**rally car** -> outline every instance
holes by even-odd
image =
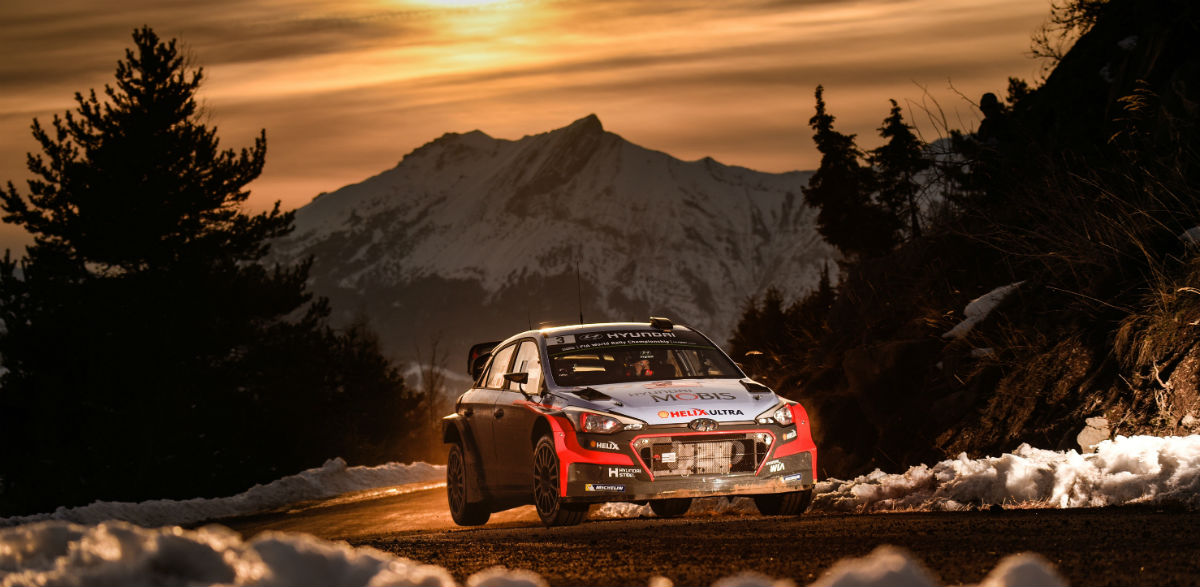
[[[747,377],[729,357],[700,332],[659,317],[647,323],[590,324],[525,331],[498,343],[482,343],[472,347],[467,366],[476,383],[456,401],[455,413],[443,418],[443,441],[448,444],[447,491],[451,515],[458,525],[484,525],[492,513],[531,503],[546,526],[579,524],[586,516],[589,504],[601,502],[647,503],[660,518],[685,514],[695,497],[750,495],[763,515],[800,514],[807,508],[816,476],[816,453],[805,408]]]

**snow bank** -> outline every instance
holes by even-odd
[[[265,511],[298,502],[325,498],[350,492],[413,483],[428,482],[444,478],[445,467],[421,462],[410,464],[390,463],[374,467],[349,467],[340,457],[326,461],[322,467],[310,469],[263,485],[257,485],[242,493],[224,498],[198,498],[186,500],[154,500],[137,503],[98,501],[86,506],[70,508],[60,507],[53,513],[0,518],[0,527],[47,520],[61,520],[89,524],[110,520],[121,520],[147,527],[190,524],[201,521]]]
[[[980,459],[969,459],[965,455],[930,466],[916,466],[901,474],[887,474],[878,470],[850,481],[833,479],[816,484],[811,511],[879,511],[897,509],[930,510],[959,510],[975,505],[1015,503],[1053,507],[1096,507],[1134,503],[1167,503],[1200,509],[1200,434],[1186,437],[1118,437],[1098,443],[1095,453],[1060,452],[1037,449],[1022,444],[1014,453]]]
[[[367,547],[354,548],[343,542],[331,542],[300,534],[265,532],[246,542],[237,533],[218,525],[192,530],[171,527],[148,529],[116,520],[88,527],[58,520],[0,529],[0,587],[35,585],[111,585],[134,584],[184,585],[400,585],[434,587],[452,587],[457,584],[445,568],[423,564]],[[841,560],[821,576],[814,585],[833,586],[937,585],[931,573],[902,549],[883,545],[864,558]],[[1052,566],[1039,556],[1026,553],[1007,557],[980,584],[990,586],[1027,585],[1065,585]],[[494,567],[467,577],[465,587],[545,587],[549,584],[535,572]],[[751,570],[717,580],[713,587],[790,587],[796,584]],[[654,587],[671,587],[670,579],[656,576],[649,583]]]
[[[124,522],[113,521],[87,527],[56,520],[0,530],[0,585],[110,585],[133,584],[188,585],[419,585],[431,587],[456,585],[450,574],[441,567],[424,565],[369,548],[353,548],[344,543],[333,543],[302,534],[264,533],[245,543],[236,532],[216,525],[189,532],[178,527],[146,529]]]
[[[953,339],[962,339],[972,330],[975,325],[985,319],[997,305],[1010,294],[1022,285],[1024,281],[1018,282],[996,288],[970,302],[964,309],[965,319],[943,334],[942,338]]]
[[[887,586],[906,587],[923,587],[939,585],[933,574],[903,549],[885,544],[877,548],[865,557],[841,559],[813,583],[813,587]],[[979,587],[1038,586],[1052,586],[1065,587],[1067,583],[1044,557],[1033,553],[1021,553],[1007,556],[999,562],[996,568],[983,579]]]

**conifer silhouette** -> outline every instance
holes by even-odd
[[[25,195],[10,183],[0,197],[4,221],[24,226],[35,238],[20,266],[9,258],[0,265],[0,353],[8,370],[0,387],[0,476],[4,481],[0,511],[26,512],[95,500],[209,496],[232,492],[340,456],[361,460],[399,458],[397,436],[404,431],[390,420],[410,408],[399,373],[380,355],[376,340],[361,326],[341,334],[327,326],[328,304],[305,291],[309,265],[264,267],[270,240],[291,232],[293,217],[278,208],[252,216],[241,209],[249,194],[245,188],[262,170],[266,150],[265,131],[241,151],[221,150],[215,129],[202,124],[195,96],[203,78],[202,70],[188,71],[174,40],[165,43],[147,26],[133,32],[134,47],[117,66],[115,85],[104,87],[104,96],[75,94],[76,110],[55,117],[49,130],[35,120],[32,133],[43,151],[27,159],[34,176]]]
[[[923,186],[918,180],[919,175],[930,167],[931,163],[924,155],[923,143],[915,135],[911,126],[904,122],[901,109],[893,98],[890,112],[879,132],[887,142],[870,153],[870,160],[875,168],[878,185],[878,199],[898,220],[907,224],[910,239],[916,239],[921,237],[919,199]]]
[[[816,87],[816,112],[809,122],[814,132],[813,139],[822,157],[819,167],[802,191],[807,203],[819,210],[817,221],[818,232],[830,243],[850,257],[873,256],[890,250],[896,242],[896,222],[893,216],[872,200],[875,179],[871,169],[859,163],[864,156],[855,143],[855,135],[842,134],[833,129],[834,116],[827,112],[823,97],[824,87]]]

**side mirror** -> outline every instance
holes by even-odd
[[[524,395],[529,396],[530,394],[525,391],[523,386],[528,383],[529,376],[528,372],[513,372],[504,374],[504,379],[510,382],[518,384],[520,386],[518,390]]]

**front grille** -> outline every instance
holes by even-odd
[[[666,438],[639,449],[639,454],[655,476],[679,476],[755,472],[767,454],[768,445],[748,437],[732,438],[727,434],[715,439]]]

